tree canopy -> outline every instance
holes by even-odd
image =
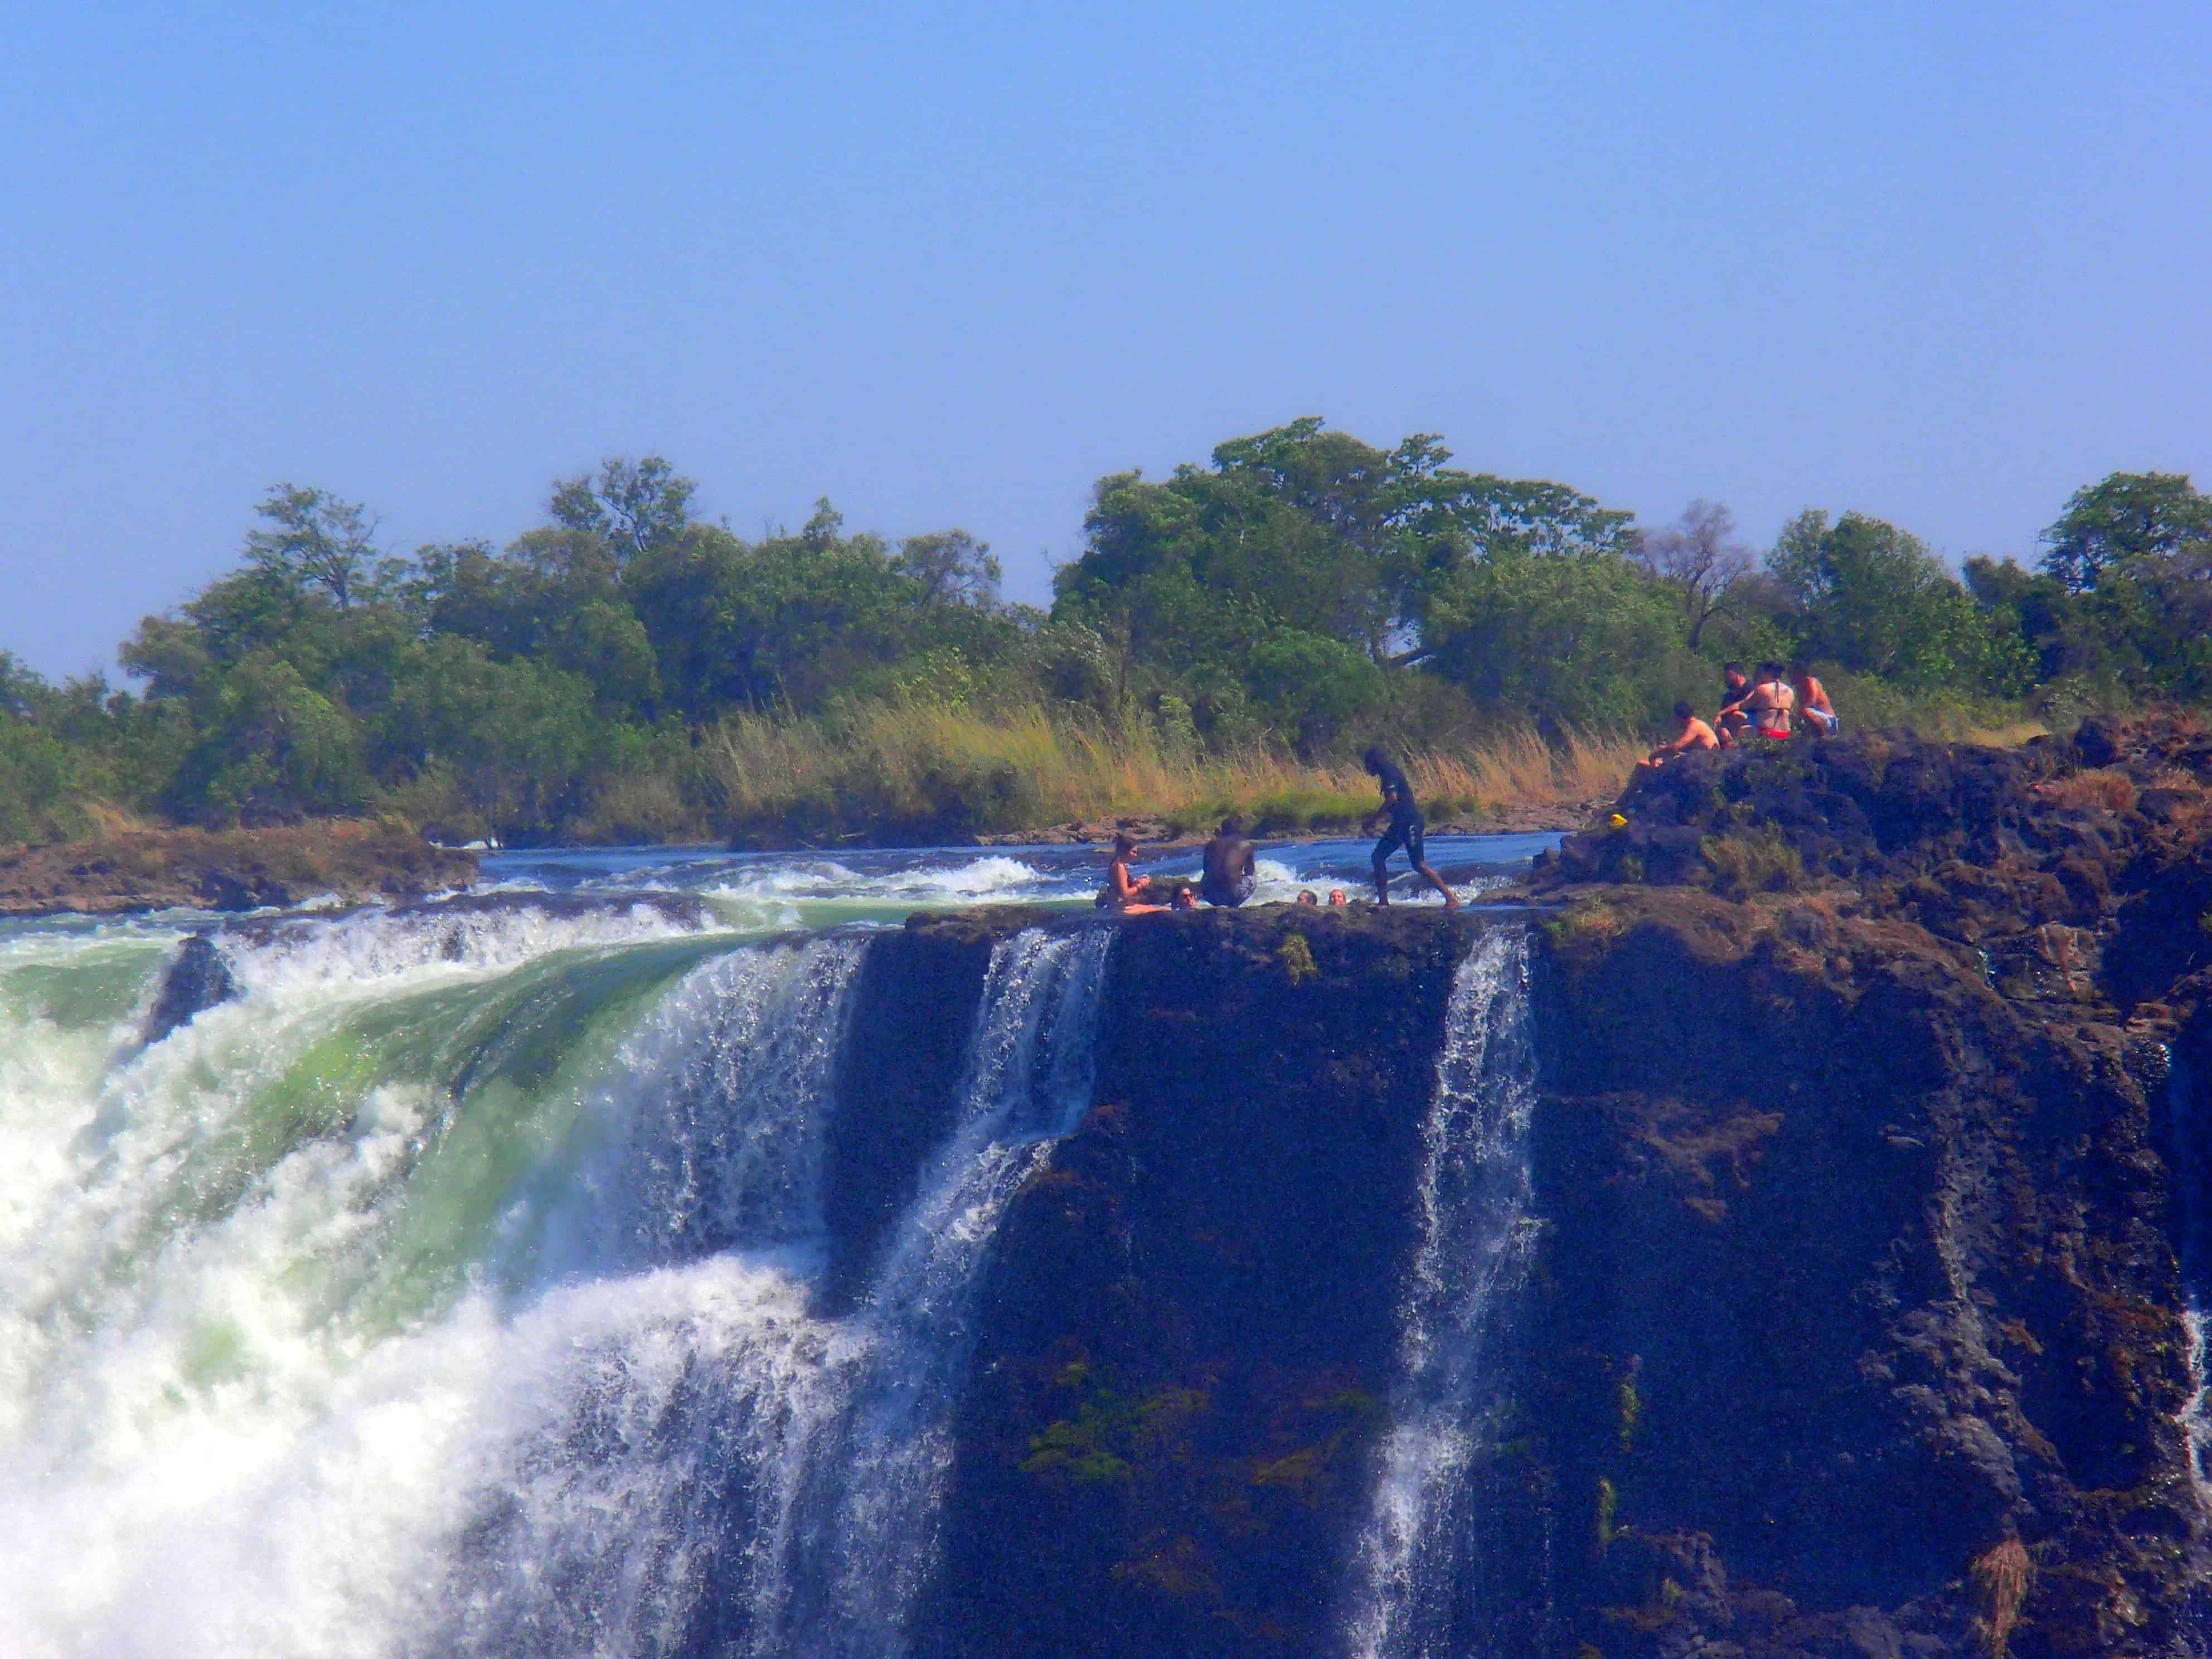
[[[1056,570],[1049,611],[1006,603],[991,548],[958,527],[890,539],[848,526],[827,500],[799,527],[748,539],[696,514],[696,485],[662,457],[617,458],[550,486],[544,518],[501,548],[478,539],[390,550],[370,510],[322,489],[279,483],[261,501],[234,568],[136,630],[119,653],[137,690],[85,679],[52,686],[0,653],[0,837],[55,833],[54,802],[94,799],[210,823],[391,809],[446,831],[525,839],[654,830],[636,801],[677,801],[691,823],[714,811],[700,746],[729,720],[827,719],[869,705],[1071,709],[1115,730],[1146,726],[1164,742],[1336,757],[1376,738],[1434,747],[1509,721],[1553,735],[1658,721],[1678,696],[1709,701],[1723,656],[1803,655],[1881,698],[2212,698],[2212,505],[2180,475],[2116,474],[2075,493],[2048,533],[2039,568],[1977,557],[1959,574],[1906,530],[1858,512],[1805,511],[1758,557],[1723,505],[1701,501],[1656,530],[1563,483],[1462,470],[1432,434],[1380,448],[1309,417],[1235,441],[1156,481],[1128,470],[1097,482],[1077,556]]]

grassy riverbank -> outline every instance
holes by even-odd
[[[993,715],[940,708],[873,704],[838,717],[787,721],[732,715],[709,733],[702,754],[729,833],[744,843],[767,845],[849,839],[948,842],[1136,817],[1185,834],[1236,811],[1265,834],[1313,832],[1356,824],[1376,803],[1374,782],[1352,762],[1310,764],[1266,748],[1218,752],[1165,740],[1142,722],[1121,726],[1031,704]],[[1433,823],[1479,826],[1534,810],[1566,811],[1616,793],[1644,746],[1640,741],[1578,735],[1552,747],[1527,728],[1510,728],[1462,747],[1407,751],[1406,763]]]

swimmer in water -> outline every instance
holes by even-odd
[[[1254,843],[1244,837],[1241,819],[1233,816],[1223,821],[1218,832],[1205,847],[1200,893],[1210,906],[1238,907],[1250,898],[1256,886],[1256,852]]]

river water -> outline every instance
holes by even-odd
[[[1096,850],[1019,848],[738,856],[699,850],[505,854],[486,860],[483,887],[505,902],[248,920],[212,936],[234,994],[149,1042],[149,1016],[167,963],[210,916],[0,923],[0,1650],[21,1655],[892,1654],[932,1553],[951,1419],[974,1339],[975,1297],[1007,1197],[1088,1105],[1091,1039],[1114,928],[1031,929],[998,945],[965,1052],[957,1116],[846,1314],[817,1311],[825,1250],[819,1185],[835,1068],[867,933],[920,908],[1020,901],[1086,914],[1102,865]],[[1431,1255],[1498,1259],[1512,1235],[1513,1033],[1502,995],[1518,962],[1463,972],[1430,1138]],[[1444,1510],[1425,1486],[1480,1395],[1466,1379],[1483,1316],[1415,1285],[1407,1291],[1404,1408],[1359,1614],[1394,1632],[1390,1585]],[[1261,900],[1364,878],[1364,842],[1273,848],[1262,862]],[[1431,860],[1472,892],[1556,836],[1432,838]],[[668,890],[698,896],[704,908],[650,902]],[[1194,853],[1148,867],[1194,871]]]

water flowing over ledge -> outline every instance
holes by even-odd
[[[2106,1651],[2170,1659],[2212,1613],[2212,1513],[2203,1504],[2203,1018],[2187,982],[2138,1016],[2086,1004],[2085,931],[2040,970],[1821,902],[1621,890],[1543,914],[1267,908],[1110,921],[1081,908],[942,908],[885,927],[881,896],[795,896],[841,925],[777,938],[732,922],[728,900],[583,886],[460,904],[243,921],[186,940],[171,922],[58,926],[0,939],[0,1526],[25,1545],[0,1563],[14,1643],[27,1654],[1047,1655],[1632,1654],[1729,1641],[1775,1659],[1860,1650],[1981,1654],[1990,1621],[2011,1619],[2013,1651],[2095,1629]],[[2122,961],[2187,968],[2195,938],[2166,930]],[[967,860],[958,881],[1021,893],[1024,878]],[[2194,916],[2186,891],[2141,917]]]
[[[1489,1651],[1483,1631],[1471,1627],[1461,1575],[1481,1569],[1468,1468],[1486,1433],[1498,1388],[1485,1358],[1508,1332],[1511,1301],[1528,1267],[1534,1232],[1528,1134],[1537,1092],[1525,938],[1516,930],[1498,930],[1483,937],[1455,975],[1431,1111],[1422,1130],[1424,1153],[1418,1190],[1419,1242],[1399,1306],[1399,1369],[1370,1513],[1357,1543],[1348,1635],[1353,1659],[1433,1659]]]

